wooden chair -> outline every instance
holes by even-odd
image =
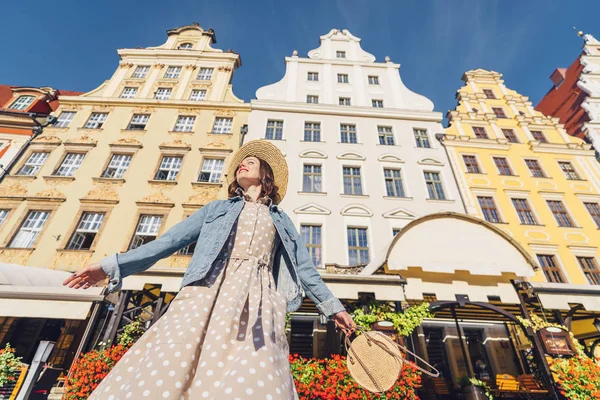
[[[445,379],[441,377],[436,377],[438,378],[431,378],[432,382],[433,390],[436,395],[440,395],[442,396],[451,394],[451,391],[448,383]]]
[[[518,375],[517,379],[521,385],[521,387],[526,393],[526,399],[536,399],[545,398],[548,394],[548,390],[544,389],[534,377],[533,375],[527,374],[523,374],[519,376]]]
[[[519,395],[522,393],[520,384],[518,380],[514,376],[506,374],[497,374],[496,377],[496,384],[497,388],[496,390],[496,394],[498,398],[514,397]]]

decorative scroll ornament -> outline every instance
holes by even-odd
[[[0,197],[25,197],[28,189],[24,187],[17,182],[12,183],[0,185]]]
[[[234,111],[230,109],[221,109],[216,111],[215,111],[214,115],[218,117],[233,117],[236,115],[235,111]]]
[[[139,202],[146,203],[173,204],[173,200],[168,197],[163,193],[162,194],[162,190],[160,190],[147,196],[141,199]]]
[[[32,141],[32,142],[37,143],[42,143],[55,144],[60,145],[61,141],[58,137],[49,135],[45,135],[43,136],[39,136]]]
[[[195,194],[189,197],[186,203],[192,205],[203,205],[208,203],[216,199],[218,192],[221,189],[218,187],[199,187],[195,189]]]
[[[46,189],[38,192],[32,196],[30,197],[40,198],[55,199],[66,200],[66,198],[65,194],[64,194],[53,187],[53,188]]]
[[[82,199],[87,200],[109,201],[114,202],[118,202],[119,198],[118,194],[115,189],[115,185],[109,184],[101,184],[92,188]]]
[[[65,144],[77,144],[92,145],[96,145],[98,141],[86,135],[83,135],[78,138],[72,139],[65,141]]]
[[[174,141],[161,143],[160,146],[167,147],[187,148],[191,147],[191,145],[180,139],[175,139]]]

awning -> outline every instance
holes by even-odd
[[[69,274],[68,272],[13,264],[0,263],[0,317],[69,319],[80,320],[85,320],[94,301],[103,301],[104,287],[94,287],[87,289],[74,289],[63,286],[62,283]]]
[[[552,310],[570,310],[575,305],[580,304],[584,307],[586,311],[593,312],[600,312],[600,287],[591,285],[583,285],[556,283],[544,283],[530,282],[541,303],[544,308]]]
[[[179,292],[185,270],[186,269],[176,268],[163,269],[154,267],[140,274],[131,275],[123,279],[123,284],[121,290],[142,290],[146,284],[157,285],[161,285],[161,292]]]
[[[376,299],[386,301],[404,301],[404,296],[401,284],[406,282],[397,275],[374,275],[370,276],[356,275],[332,274],[322,274],[322,278],[329,288],[338,299],[350,299],[354,300],[359,298],[359,293],[374,293]]]
[[[519,300],[518,296],[512,285],[508,283],[499,283],[487,286],[473,285],[463,281],[453,281],[448,283],[426,282],[418,278],[406,278],[407,283],[405,289],[405,296],[407,300],[423,300],[425,296],[431,295],[435,295],[437,301],[453,301],[457,300],[457,295],[467,295],[470,302],[490,302],[489,297],[499,297],[501,302],[505,304],[518,304]]]

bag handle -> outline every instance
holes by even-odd
[[[410,354],[426,366],[425,368],[429,368],[435,372],[431,372],[421,367],[415,362],[413,362],[401,357],[399,357],[389,351],[386,346],[383,345],[382,342],[373,337],[369,335],[369,331],[364,328],[359,326],[357,330],[361,331],[361,333],[366,335],[368,344],[371,345],[372,342],[385,351],[389,354],[394,356],[400,358],[400,361],[405,362],[411,365],[423,373],[430,376],[435,378],[439,377],[440,373],[437,369],[429,364],[425,360],[409,350],[405,347],[395,342],[393,342],[400,350],[402,352]],[[347,354],[349,354],[349,347],[351,347],[351,343],[349,339],[349,335],[345,334],[345,346]]]

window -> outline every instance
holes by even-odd
[[[372,107],[377,108],[383,108],[383,100],[376,99],[372,99]]]
[[[197,80],[212,80],[213,68],[200,68],[199,72],[197,76]]]
[[[277,140],[282,140],[283,138],[283,121],[277,120],[268,120],[267,123],[265,137],[266,139]]]
[[[497,168],[500,175],[513,175],[512,169],[508,163],[507,159],[502,157],[493,157],[494,162]]]
[[[379,77],[377,76],[370,76],[372,75],[368,76],[368,84],[373,85],[379,85]]]
[[[60,166],[55,173],[56,176],[73,176],[73,175],[81,165],[85,155],[81,153],[67,153]]]
[[[306,163],[303,167],[303,183],[302,192],[322,192],[322,165],[307,165]]]
[[[477,174],[481,173],[476,157],[472,155],[463,155],[463,160],[465,164],[467,172],[468,173],[473,173]]]
[[[541,143],[548,143],[548,142],[543,132],[539,131],[531,131],[531,133],[534,139],[535,140],[539,141]]]
[[[130,164],[132,157],[130,154],[113,154],[106,169],[105,170],[102,175],[103,178],[113,178],[118,179],[122,178],[125,172]]]
[[[176,124],[173,130],[175,132],[192,132],[195,121],[196,116],[178,116],[178,118],[176,122]]]
[[[341,124],[340,126],[341,142],[344,143],[357,143],[357,139],[356,126],[352,124]]]
[[[531,173],[532,177],[545,178],[546,176],[539,163],[537,160],[530,159],[526,159],[525,162]]]
[[[486,98],[489,99],[496,99],[495,95],[493,91],[494,90],[488,89],[483,89],[483,92]]]
[[[519,141],[513,129],[502,129],[502,131],[506,139],[511,143],[519,143]]]
[[[305,122],[304,133],[304,141],[311,142],[320,142],[321,140],[321,125],[320,123],[312,122]]]
[[[301,225],[301,234],[302,238],[305,243],[310,256],[313,262],[316,267],[323,267],[322,262],[322,255],[321,226],[317,225]]]
[[[339,97],[339,105],[346,106],[350,106],[351,104],[351,98],[347,97]]]
[[[337,74],[337,82],[340,83],[349,83],[349,78],[348,74]]]
[[[132,76],[134,78],[145,78],[150,68],[149,66],[137,66]]]
[[[163,156],[159,168],[154,177],[154,180],[174,181],[175,180],[180,169],[182,164],[182,157],[178,156]]]
[[[217,134],[230,134],[231,132],[233,119],[231,118],[227,118],[217,117],[214,122],[212,132],[210,133]]]
[[[206,90],[193,89],[190,95],[190,100],[195,101],[204,101],[206,98]]]
[[[424,171],[424,176],[429,196],[429,199],[444,200],[446,199],[445,193],[443,187],[441,180],[440,173],[438,172],[432,172]]]
[[[9,210],[5,209],[0,209],[0,226],[3,223],[7,216],[8,216]]]
[[[377,126],[379,142],[380,145],[393,145],[395,144],[392,129],[392,127],[388,126]]]
[[[400,234],[401,229],[399,228],[393,228],[392,231],[394,238],[399,232]]]
[[[179,76],[181,71],[181,67],[179,66],[169,66],[163,77],[163,78],[168,79],[177,79]]]
[[[473,131],[475,135],[476,138],[481,139],[487,139],[489,138],[485,129],[486,128],[480,127],[473,127]]]
[[[478,196],[478,201],[482,211],[484,217],[486,221],[493,223],[497,223],[501,222],[497,207],[493,198],[485,196]]]
[[[584,203],[584,204],[590,215],[596,224],[599,229],[600,227],[600,205],[597,203]]]
[[[25,220],[20,227],[18,231],[11,241],[8,247],[11,248],[32,248],[36,239],[43,227],[49,216],[50,212],[46,211],[32,211],[34,210],[28,212],[28,214]]]
[[[103,125],[107,118],[108,114],[106,113],[92,113],[88,120],[84,126],[84,128],[91,129],[101,129]]]
[[[32,176],[36,175],[47,159],[50,153],[46,152],[32,152],[28,159],[19,170],[16,175],[28,176]]]
[[[367,235],[367,228],[349,228],[347,230],[347,234],[349,258],[349,265],[352,266],[365,265],[369,263],[369,253]]]
[[[168,100],[170,97],[172,89],[170,88],[158,88],[156,92],[155,93],[155,99],[162,100]]]
[[[61,128],[65,128],[69,126],[73,119],[76,113],[74,112],[67,112],[65,111],[60,114],[54,127]]]
[[[431,148],[431,147],[428,135],[426,130],[424,129],[413,128],[413,133],[415,138],[416,144],[417,147],[422,148]]]
[[[537,222],[527,200],[527,199],[518,198],[514,198],[512,201],[514,207],[520,220],[521,224],[526,225],[537,225]]]
[[[179,45],[178,49],[185,50],[191,50],[193,48],[193,44],[191,43],[183,43]]]
[[[307,95],[306,102],[310,104],[318,104],[319,102],[319,96],[315,95]]]
[[[125,87],[120,97],[128,99],[133,98],[136,96],[137,92],[137,88],[135,87]]]
[[[319,81],[319,73],[317,72],[308,72],[307,75],[307,80],[310,81]]]
[[[507,118],[507,117],[503,109],[499,107],[492,107],[492,110],[496,117],[497,118]]]
[[[537,258],[540,265],[548,282],[559,283],[565,283],[565,280],[560,269],[557,263],[554,255],[537,255]]]
[[[584,274],[587,278],[590,284],[595,285],[600,285],[600,270],[594,257],[577,257],[578,262]]]
[[[156,239],[158,232],[162,222],[162,216],[158,215],[140,215],[140,218],[136,227],[136,229],[130,245],[128,250],[134,249],[144,244],[152,241]]]
[[[579,180],[581,179],[577,172],[574,168],[571,162],[558,162],[559,165],[565,176],[568,180]]]
[[[355,195],[362,195],[361,172],[360,167],[343,167],[343,178],[344,194]]]
[[[404,191],[402,177],[400,169],[384,169],[384,176],[387,196],[392,197],[405,197],[405,193]]]
[[[346,52],[344,51],[336,51],[336,58],[346,58]]]
[[[205,158],[202,165],[201,172],[198,178],[198,182],[220,183],[221,178],[224,164],[224,160],[222,159]]]
[[[145,130],[149,119],[149,114],[134,114],[127,127],[127,130]]]
[[[547,200],[547,203],[555,218],[557,223],[561,227],[573,227],[574,225],[572,220],[566,210],[562,201],[551,200]]]
[[[105,215],[104,213],[84,212],[81,217],[77,227],[75,231],[71,237],[67,246],[67,249],[72,250],[89,250],[96,236],[103,221]]]
[[[36,97],[32,96],[22,95],[24,96],[20,96],[7,108],[14,110],[25,110],[32,104]]]

